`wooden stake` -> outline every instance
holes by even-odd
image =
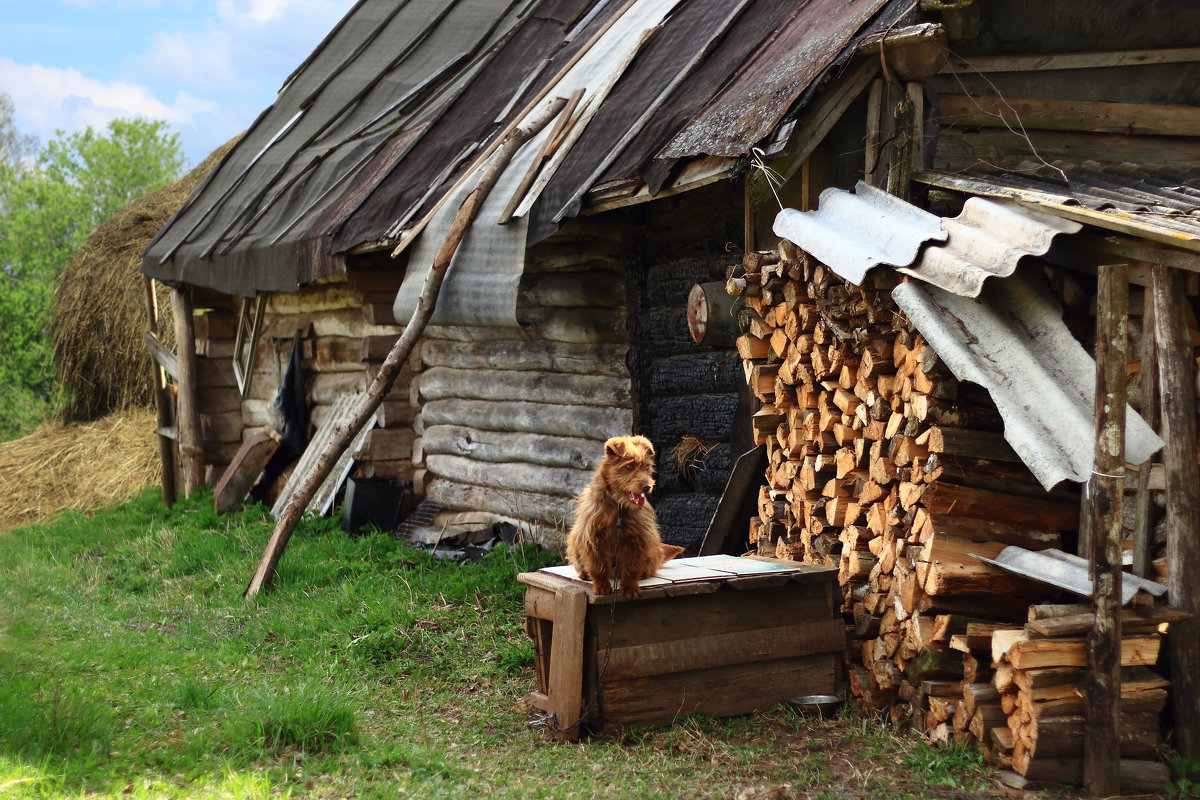
[[[177,426],[184,494],[186,498],[203,482],[205,461],[197,394],[197,372],[192,304],[187,292],[173,288],[171,292],[177,347],[178,379]]]
[[[1107,797],[1120,793],[1120,747],[1119,712],[1121,649],[1121,544],[1123,521],[1124,465],[1127,348],[1126,343],[1128,303],[1127,265],[1100,265],[1099,271],[1096,353],[1095,466],[1088,484],[1090,527],[1090,564],[1096,620],[1088,639],[1088,664],[1084,762],[1084,784],[1092,794]]]
[[[279,519],[244,596],[250,600],[269,584],[279,560],[305,508],[340,456],[366,422],[373,415],[415,347],[433,313],[444,276],[457,249],[483,203],[515,153],[533,136],[561,111],[567,99],[555,98],[541,111],[510,131],[481,175],[478,184],[463,201],[434,260],[411,318],[389,353],[350,419],[336,428],[328,444],[317,460],[312,471],[302,480]]]
[[[1192,619],[1171,624],[1169,637],[1170,675],[1173,682],[1175,749],[1182,755],[1194,758],[1200,754],[1200,590],[1196,585],[1197,569],[1200,565],[1200,470],[1196,462],[1197,437],[1192,349],[1185,314],[1184,273],[1156,264],[1152,271],[1152,293],[1155,339],[1158,355],[1159,392],[1162,402],[1162,438],[1167,442],[1163,455],[1167,485],[1166,500],[1168,595],[1171,606],[1193,614]]]
[[[1153,304],[1147,301],[1142,319],[1141,366],[1140,380],[1141,396],[1141,414],[1153,430],[1159,430],[1159,407],[1157,353],[1155,345]],[[1133,575],[1153,579],[1151,568],[1151,493],[1149,487],[1149,478],[1154,458],[1150,457],[1139,469],[1135,502],[1136,511],[1133,538]]]
[[[162,498],[164,506],[172,507],[177,494],[173,440],[164,433],[171,425],[171,412],[169,395],[163,373],[163,369],[155,359],[151,357],[151,385],[156,411],[157,436],[160,460],[162,464]],[[154,280],[146,276],[145,281],[148,330],[157,340],[157,300],[154,289]]]

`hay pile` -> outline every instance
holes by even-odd
[[[128,499],[161,480],[161,467],[155,437],[155,415],[153,409],[141,408],[113,414],[94,422],[66,425],[58,421],[48,421],[24,438],[0,444],[0,531],[47,520],[67,510],[90,512]]]
[[[66,422],[95,420],[110,412],[152,404],[149,357],[142,339],[147,328],[145,283],[140,273],[142,252],[205,176],[236,142],[236,137],[217,150],[179,181],[134,201],[99,226],[72,258],[57,287],[57,307],[51,333],[55,360],[67,399],[61,416]],[[159,294],[158,330],[164,343],[174,349],[173,325],[168,294],[164,291]]]

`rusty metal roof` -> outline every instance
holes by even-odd
[[[355,248],[398,241],[400,232],[429,217],[499,136],[620,18],[662,0],[361,0],[289,79],[273,103],[145,252],[142,271],[160,280],[189,283],[247,296],[257,291],[288,291],[344,268],[342,258]],[[677,4],[647,30],[647,38],[576,136],[539,180],[540,194],[526,213],[529,243],[551,234],[563,218],[576,214],[588,189],[622,180],[645,181],[651,197],[681,167],[677,150],[662,151],[672,140],[687,141],[691,152],[744,155],[806,101],[807,93],[853,52],[857,37],[895,22],[911,4],[902,0],[693,0]]]
[[[1200,253],[1200,177],[1168,171],[1131,167],[1109,169],[1071,168],[1044,176],[1007,174],[954,174],[929,171],[916,174],[914,179],[929,185],[987,197],[1008,198],[1023,205],[1042,209],[1058,217],[1171,245]]]
[[[1048,491],[1063,480],[1083,482],[1089,479],[1094,464],[1094,432],[1095,362],[1062,322],[1062,310],[1038,275],[1020,271],[1009,278],[988,282],[978,298],[966,298],[918,281],[906,282],[893,289],[893,298],[958,379],[980,384],[989,392],[1005,422],[1005,439]],[[1129,406],[1126,411],[1126,462],[1143,463],[1164,444],[1143,419]]]

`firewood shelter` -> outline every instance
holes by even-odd
[[[508,522],[544,545],[557,546],[608,435],[646,433],[660,454],[654,504],[668,542],[837,566],[849,639],[848,683],[855,701],[948,740],[971,741],[1030,780],[1086,780],[1098,790],[1160,782],[1160,720],[1179,752],[1197,753],[1196,530],[1200,530],[1194,400],[1200,146],[1200,11],[1189,1],[814,0],[529,0],[362,0],[285,83],[279,94],[144,253],[143,274],[174,288],[179,353],[157,351],[164,460],[188,486],[220,479],[255,446],[299,457],[345,398],[363,390],[402,331],[439,244],[505,136],[554,105],[555,112],[504,168],[454,257],[430,327],[344,466],[352,478],[406,481],[433,531]],[[1094,578],[1086,597],[1018,572],[1014,548],[1080,557]],[[1167,590],[1120,601],[1122,541],[1136,575]],[[1084,739],[1117,766],[1094,773]]]

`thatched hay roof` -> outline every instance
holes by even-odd
[[[133,201],[99,226],[72,257],[57,286],[57,307],[51,333],[55,359],[67,398],[62,414],[64,421],[93,420],[116,410],[151,405],[149,357],[142,338],[147,329],[146,294],[140,268],[143,251],[208,173],[232,147],[237,137],[210,154],[204,161],[177,182]],[[158,328],[165,343],[174,349],[173,323],[166,293],[160,294]]]
[[[154,435],[155,412],[147,407],[110,415],[95,422],[69,425],[53,420],[44,423],[32,433],[20,439],[0,444],[0,530],[46,521],[67,510],[74,510],[86,513],[129,499],[160,480],[162,468]]]

